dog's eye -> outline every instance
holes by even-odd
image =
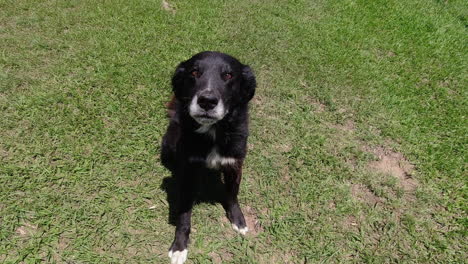
[[[193,70],[191,73],[192,76],[196,78],[198,78],[202,75],[201,74],[198,70]]]
[[[231,73],[224,73],[223,75],[223,79],[226,80],[232,79],[232,77],[233,77]]]

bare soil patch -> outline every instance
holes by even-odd
[[[350,119],[348,119],[342,124],[333,124],[332,127],[333,127],[340,130],[350,132],[354,131],[356,127],[354,121]]]
[[[353,198],[362,202],[366,203],[370,205],[375,205],[384,201],[383,198],[381,198],[376,195],[366,186],[362,184],[352,184],[351,189],[351,193]]]
[[[175,9],[168,1],[164,0],[162,0],[162,3],[161,4],[163,9],[173,14],[175,14],[176,10]]]
[[[259,264],[263,264],[280,263],[289,264],[298,263],[298,262],[295,262],[293,257],[294,253],[290,252],[270,252],[267,254],[259,255],[257,260]],[[303,262],[299,262],[299,263],[308,263],[305,261]]]
[[[293,146],[291,144],[287,143],[280,143],[282,144],[278,144],[273,147],[279,152],[282,153],[286,153],[290,152],[293,148]]]
[[[315,110],[313,110],[317,113],[321,113],[325,111],[326,109],[326,105],[318,100],[318,99],[308,96],[306,97],[305,98],[306,102],[307,102],[314,106]]]
[[[286,165],[284,166],[280,169],[280,173],[285,182],[288,182],[291,178],[290,174],[289,167],[290,166]]]
[[[261,232],[263,231],[263,227],[261,225],[259,221],[256,213],[254,209],[248,206],[246,206],[244,210],[243,209],[245,219],[249,230],[248,234],[250,234],[250,236],[256,236]]]
[[[28,223],[26,223],[16,229],[16,232],[19,236],[24,237],[29,237],[35,234],[38,228],[37,225],[33,225]]]
[[[358,219],[354,216],[351,215],[351,216],[346,217],[344,220],[344,226],[348,227],[346,228],[352,230],[357,230],[359,228],[359,224]]]
[[[260,106],[264,105],[265,101],[264,97],[263,96],[259,94],[260,95],[255,95],[252,99],[252,103],[256,105]]]
[[[409,192],[413,192],[418,186],[418,182],[412,177],[412,173],[414,169],[414,165],[411,164],[401,153],[388,149],[382,146],[374,148],[368,150],[373,153],[378,157],[378,160],[368,163],[369,168],[376,170],[379,172],[391,175],[398,179],[400,185],[405,191]]]
[[[224,262],[231,261],[233,257],[233,254],[229,252],[223,251],[219,252],[211,252],[207,255],[211,257],[212,263],[217,264],[226,263]]]

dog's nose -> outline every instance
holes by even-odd
[[[218,103],[218,99],[215,96],[207,94],[208,95],[202,95],[198,98],[197,102],[200,107],[206,111],[213,109]]]

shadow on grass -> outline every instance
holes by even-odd
[[[203,177],[197,177],[197,185],[193,187],[196,188],[195,201],[195,205],[198,204],[205,203],[214,204],[218,203],[222,204],[223,198],[226,194],[225,193],[225,187],[222,181],[222,176],[220,172],[211,170],[206,170],[206,175],[203,175]],[[166,166],[163,161],[163,165],[170,170],[172,175],[169,177],[164,178],[160,188],[165,191],[167,195],[166,198],[169,205],[169,217],[168,222],[172,225],[176,226],[176,221],[178,202],[179,197],[177,179],[174,170],[171,166]]]

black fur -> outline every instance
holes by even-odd
[[[209,173],[213,169],[206,166],[206,158],[215,148],[221,157],[231,157],[229,164],[220,164],[215,168],[223,173],[224,177],[226,197],[222,202],[229,220],[239,228],[246,228],[246,223],[238,203],[237,197],[242,171],[242,165],[247,152],[248,124],[248,103],[254,95],[256,84],[255,77],[250,68],[229,55],[216,52],[202,52],[179,64],[172,79],[172,85],[175,96],[169,106],[170,122],[162,142],[161,158],[164,165],[172,171],[176,178],[179,195],[179,201],[176,219],[176,227],[175,238],[170,250],[175,251],[181,251],[187,248],[191,225],[191,212],[194,199],[197,178]],[[196,131],[202,127],[191,115],[190,105],[194,96],[198,96],[198,104],[202,105],[200,97],[206,96],[222,102],[227,112],[222,119],[211,125],[209,132],[201,133]]]

